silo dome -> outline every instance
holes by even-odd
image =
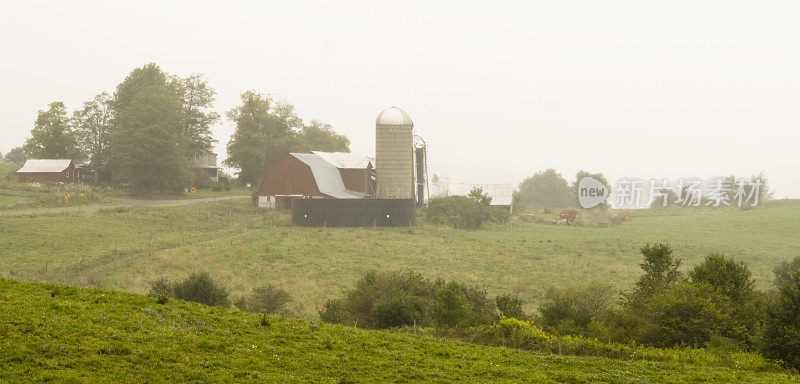
[[[376,121],[376,125],[392,125],[413,126],[413,122],[409,115],[403,110],[397,107],[393,106],[382,111],[377,117]]]

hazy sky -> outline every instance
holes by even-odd
[[[111,91],[134,68],[153,61],[172,74],[203,73],[218,93],[216,108],[221,115],[238,103],[240,93],[251,88],[292,102],[303,119],[326,121],[350,138],[352,151],[374,154],[374,119],[385,106],[396,105],[410,113],[418,133],[430,143],[430,171],[448,176],[453,182],[517,182],[536,171],[553,167],[571,180],[579,169],[604,172],[608,177],[705,177],[734,174],[745,177],[764,169],[778,197],[800,197],[800,132],[800,1],[644,1],[416,2],[330,2],[140,1],[52,2],[21,1],[5,4],[0,30],[0,152],[24,143],[38,111],[53,101],[64,101],[72,110],[101,91]],[[224,119],[213,128],[221,158],[234,125]]]

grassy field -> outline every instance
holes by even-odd
[[[620,290],[628,290],[639,275],[640,247],[647,242],[670,242],[686,270],[714,251],[745,261],[753,271],[760,289],[770,287],[774,265],[798,255],[800,244],[800,200],[774,201],[750,211],[691,209],[637,212],[631,221],[611,228],[585,228],[537,224],[489,227],[477,232],[427,226],[409,228],[306,228],[289,226],[287,216],[270,215],[235,204],[231,215],[227,204],[195,204],[177,207],[114,209],[93,213],[73,213],[0,217],[0,277],[108,288],[137,293],[147,293],[150,282],[161,276],[176,280],[196,271],[206,270],[236,296],[248,294],[253,287],[269,282],[287,289],[295,300],[289,305],[294,315],[314,320],[323,302],[350,288],[365,271],[413,269],[431,278],[441,277],[480,285],[493,294],[509,292],[521,295],[532,310],[549,287],[567,287],[595,280],[612,284]]]
[[[786,373],[753,371],[743,367],[731,368],[689,364],[670,361],[618,360],[594,357],[572,357],[466,344],[436,338],[391,331],[370,331],[336,325],[320,324],[271,316],[264,323],[259,315],[173,300],[159,305],[154,297],[134,295],[111,291],[56,287],[0,279],[0,381],[12,383],[33,382],[304,382],[327,383],[394,382],[447,383],[451,382],[622,383],[700,383],[795,383],[799,377]]]
[[[0,211],[25,210],[40,208],[46,208],[82,205],[93,205],[111,203],[114,197],[119,198],[149,200],[186,200],[210,198],[214,197],[224,199],[230,196],[249,196],[251,191],[241,186],[235,185],[228,191],[214,191],[210,188],[202,188],[193,192],[184,192],[164,194],[153,194],[145,196],[132,196],[125,190],[94,186],[89,184],[60,186],[18,183],[16,172],[21,166],[20,164],[8,164],[0,163]],[[67,205],[63,198],[66,191],[71,195]]]

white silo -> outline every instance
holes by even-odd
[[[376,154],[375,163],[377,183],[377,198],[414,199],[414,163],[413,122],[409,116],[404,110],[394,106],[381,111],[376,120]]]

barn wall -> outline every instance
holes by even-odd
[[[31,173],[18,173],[18,182],[22,183],[35,182],[56,182],[71,183],[77,181],[76,169],[73,163],[70,163],[67,169],[61,172]]]
[[[367,169],[339,169],[339,172],[341,175],[346,189],[363,193],[367,193]]]
[[[323,197],[317,186],[312,172],[309,166],[304,163],[293,156],[287,156],[275,164],[267,170],[262,180],[258,193],[259,196],[292,195],[314,196]]]

